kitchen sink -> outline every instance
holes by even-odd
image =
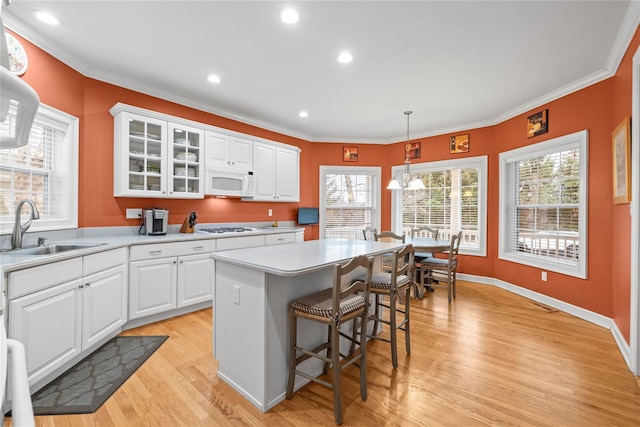
[[[54,254],[71,251],[78,250],[86,249],[98,246],[105,243],[100,243],[98,244],[54,244],[36,247],[18,249],[7,251],[8,254],[15,255],[45,255]]]

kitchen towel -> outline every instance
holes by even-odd
[[[112,339],[32,396],[34,415],[80,414],[93,413],[150,357],[166,340],[169,336],[119,336]]]

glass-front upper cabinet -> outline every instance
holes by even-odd
[[[177,197],[188,197],[194,195],[203,196],[202,186],[203,164],[204,157],[203,152],[204,130],[169,123],[169,150],[170,170],[171,178],[168,183],[169,185],[168,189],[170,196]]]
[[[203,150],[204,130],[179,124],[179,119],[175,122],[163,120],[163,115],[150,112],[122,104],[117,104],[110,110],[114,118],[114,197],[166,198],[203,198]]]
[[[166,191],[162,177],[165,169],[166,149],[166,123],[132,115],[126,119],[128,131],[126,137],[128,144],[128,172],[125,184],[128,191],[135,192],[139,191],[160,193],[155,196],[161,196]]]

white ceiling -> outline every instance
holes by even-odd
[[[613,75],[638,23],[638,5],[627,1],[200,1],[16,1],[2,8],[5,25],[83,74],[96,79],[307,140],[381,143],[396,142],[406,139],[406,110],[411,110],[411,139],[491,125]],[[31,16],[31,10],[48,10],[64,22],[58,28],[44,25]],[[294,26],[279,21],[279,11],[286,6],[294,6],[302,16]],[[336,56],[342,49],[352,50],[356,59],[349,65],[337,63]],[[218,74],[223,82],[214,86],[205,79],[210,72]],[[297,116],[300,109],[310,112],[305,120]]]

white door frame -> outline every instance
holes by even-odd
[[[640,48],[638,48],[633,58],[632,97],[631,141],[632,151],[631,165],[632,175],[631,181],[632,193],[630,208],[631,212],[631,278],[630,313],[630,350],[631,354],[630,369],[636,376],[640,376],[640,289],[640,172],[640,65]]]

